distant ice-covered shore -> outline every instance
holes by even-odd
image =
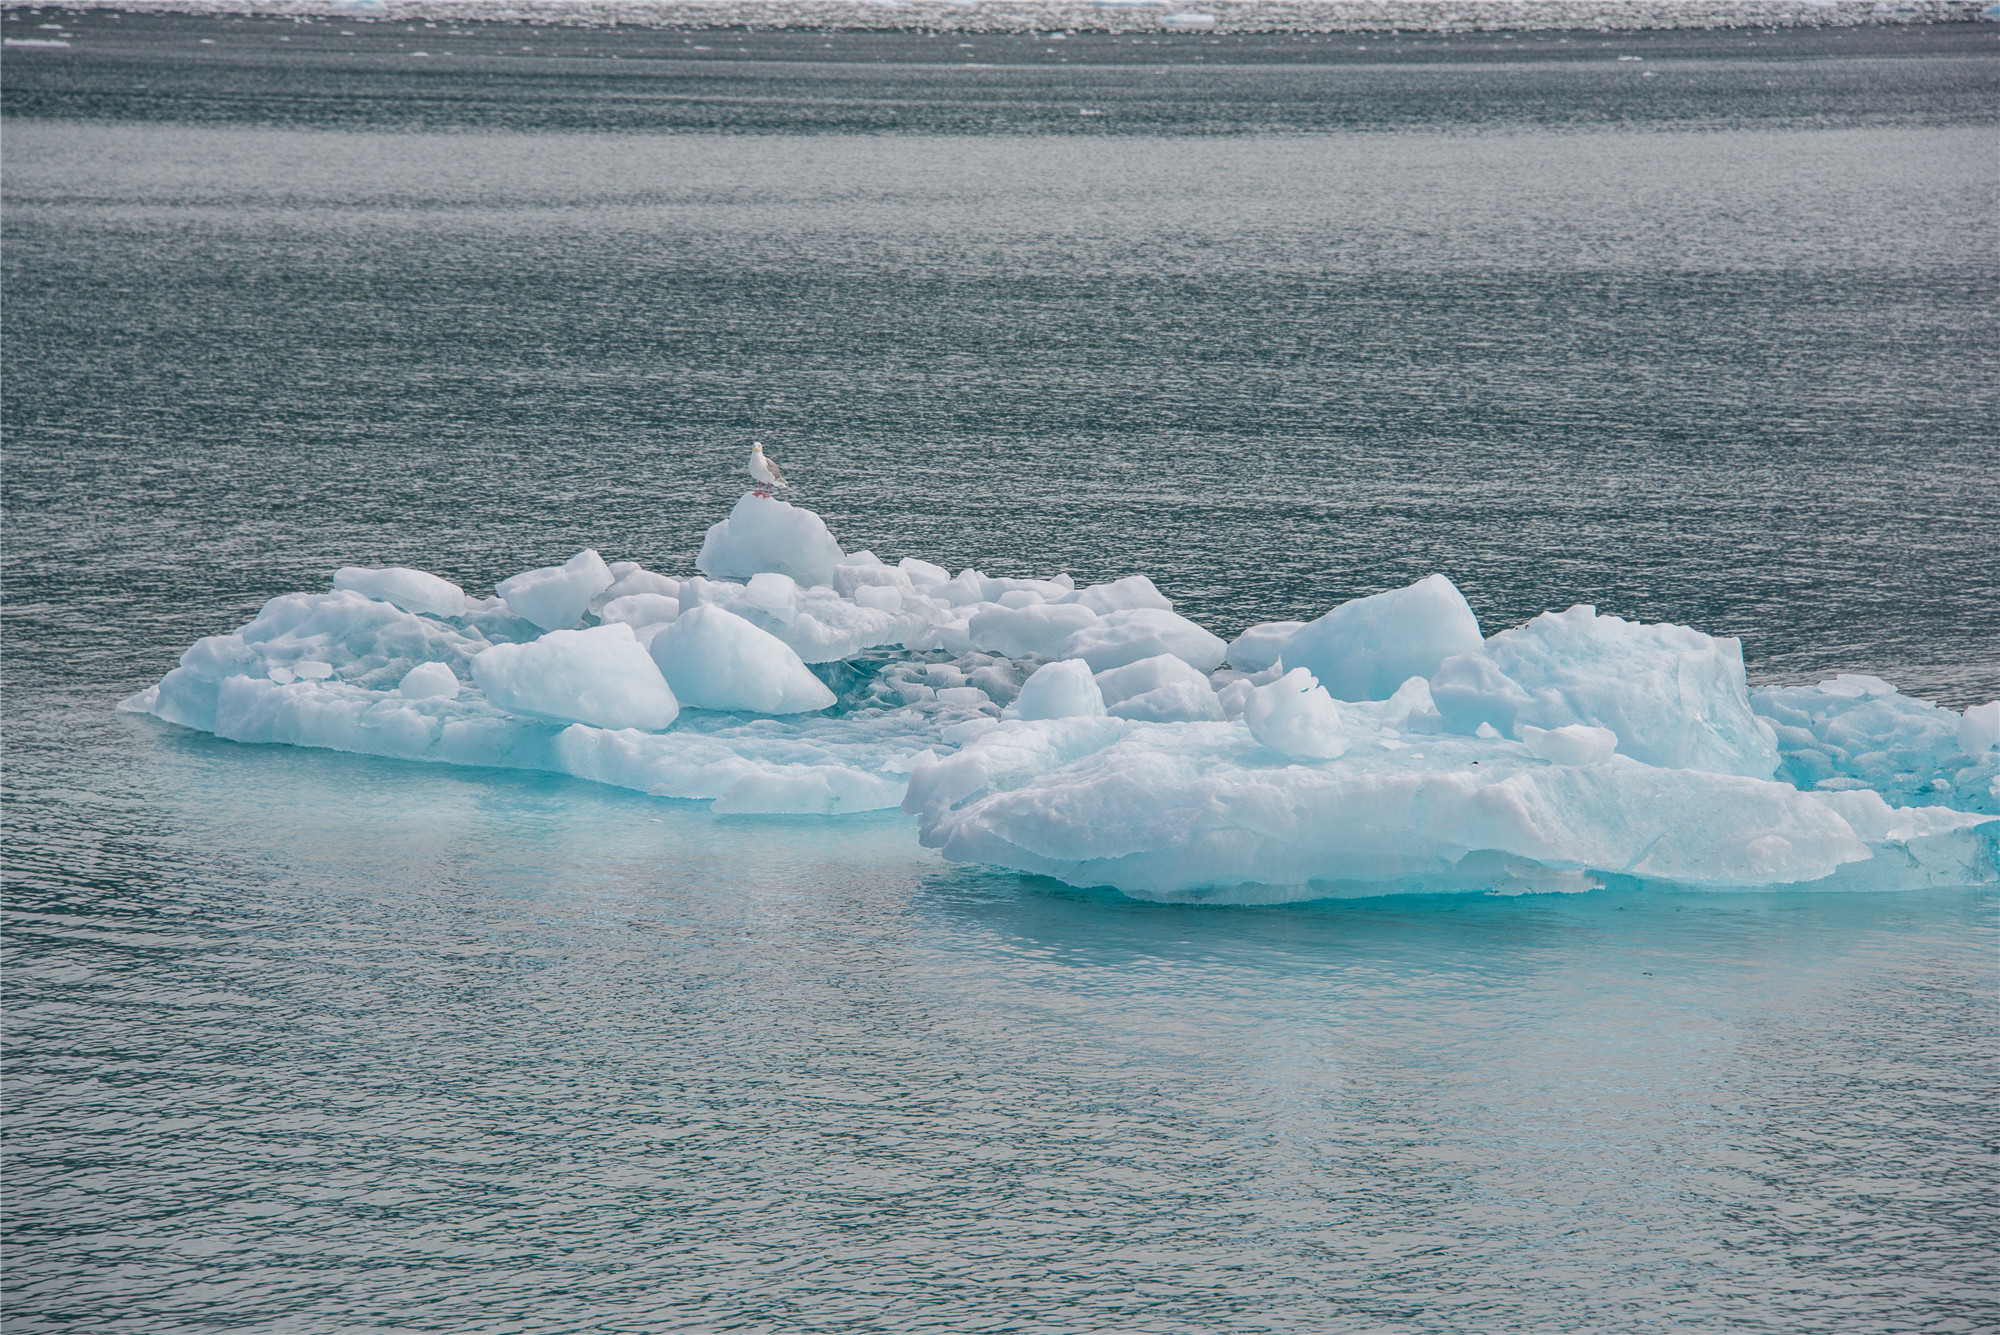
[[[1980,18],[1985,0],[113,0],[100,7],[141,12],[287,15],[459,22],[483,20],[662,27],[804,28],[986,32],[1441,32],[1815,27],[1974,21]]]
[[[121,707],[238,741],[313,746],[421,761],[548,770],[737,813],[823,816],[901,808],[943,855],[1156,898],[1269,898],[1446,890],[1587,888],[1614,879],[1710,888],[1783,885],[1881,889],[1993,882],[2000,821],[2000,701],[1956,713],[1859,674],[1804,687],[1748,687],[1739,641],[1572,608],[1487,636],[1457,588],[1443,575],[1339,605],[1312,623],[1262,622],[1228,642],[1181,615],[1144,574],[1079,588],[1069,577],[1003,577],[844,550],[814,512],[749,494],[709,530],[693,574],[661,573],[585,550],[564,563],[503,578],[487,598],[413,568],[341,568],[329,592],[282,595],[239,630],[199,640],[164,679]]]

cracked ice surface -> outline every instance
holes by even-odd
[[[1016,579],[843,551],[817,514],[767,497],[746,496],[710,531],[695,572],[661,573],[585,551],[560,566],[512,574],[482,599],[421,571],[341,569],[330,592],[274,597],[247,626],[196,642],[162,681],[120,706],[240,742],[323,747],[415,761],[546,770],[734,812],[828,816],[901,807],[942,855],[1155,898],[1277,899],[1405,891],[1582,889],[1616,879],[1683,886],[1873,888],[1993,882],[2000,826],[2000,705],[1956,713],[1855,674],[1808,687],[1748,688],[1739,641],[1572,608],[1487,637],[1446,577],[1349,603],[1308,624],[1264,623],[1230,644],[1185,618],[1143,574],[1079,589],[1067,575]]]

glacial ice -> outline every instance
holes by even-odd
[[[527,571],[504,580],[496,588],[496,593],[512,612],[547,632],[576,626],[595,597],[611,588],[615,578],[596,550],[584,550],[561,566]]]
[[[747,494],[738,501],[728,517],[709,528],[695,565],[701,572],[715,579],[748,579],[762,572],[785,574],[802,586],[830,585],[844,554],[819,515],[771,497]]]
[[[1332,760],[1344,754],[1350,747],[1336,703],[1306,668],[1294,668],[1272,682],[1254,688],[1245,699],[1241,720],[1257,742],[1291,758],[1307,760]]]
[[[1084,659],[1096,674],[1162,654],[1173,654],[1206,675],[1219,668],[1228,647],[1219,637],[1183,617],[1164,609],[1143,607],[1109,611],[1065,638],[1058,648],[1058,657]]]
[[[281,595],[239,630],[198,640],[160,681],[121,706],[240,742],[319,746],[409,760],[547,770],[737,812],[827,816],[902,808],[943,855],[1156,898],[1261,900],[1413,891],[1579,889],[1598,884],[1880,888],[1994,882],[2000,818],[2000,701],[1957,713],[1856,674],[1805,686],[1748,687],[1738,641],[1571,608],[1483,638],[1459,591],[1441,576],[1336,607],[1313,623],[1262,622],[1228,643],[1181,615],[1144,575],[1079,588],[1068,576],[1004,576],[841,550],[817,514],[747,495],[704,542],[699,573],[666,574],[585,551],[563,565],[514,575],[484,599],[420,570],[341,568],[332,592]]]
[[[1779,756],[1768,728],[1760,726],[1750,706],[1740,640],[1712,637],[1683,626],[1636,624],[1580,604],[1563,612],[1544,613],[1521,627],[1499,633],[1475,649],[1446,658],[1431,678],[1436,705],[1454,731],[1472,732],[1481,721],[1491,723],[1506,736],[1527,725],[1550,729],[1581,723],[1611,730],[1621,753],[1658,767],[1768,778],[1775,772]]]
[[[404,675],[399,684],[398,693],[406,699],[454,699],[460,691],[460,682],[449,666],[440,662],[425,662],[417,665]]]
[[[1096,679],[1082,660],[1061,660],[1043,665],[1024,684],[1015,699],[1003,711],[1003,717],[1034,720],[1076,717],[1103,717],[1106,713],[1105,701]]]
[[[651,656],[678,699],[689,706],[715,710],[733,710],[772,715],[819,711],[835,705],[836,697],[783,641],[719,606],[698,606],[674,621],[650,643]]]
[[[551,631],[530,643],[493,645],[472,659],[472,676],[491,702],[510,712],[555,721],[581,723],[603,728],[655,730],[670,727],[680,710],[676,697],[650,655],[638,643],[630,627],[620,622],[583,629]]]
[[[1307,668],[1334,698],[1350,700],[1386,699],[1409,677],[1431,677],[1446,658],[1480,649],[1482,641],[1477,619],[1456,586],[1443,575],[1433,575],[1410,586],[1345,602],[1293,634],[1284,644],[1280,654],[1285,668]]]
[[[1109,715],[1120,718],[1159,722],[1180,722],[1223,721],[1224,711],[1208,676],[1172,653],[1164,653],[1095,674],[1095,680]]]
[[[1247,673],[1257,673],[1276,665],[1286,644],[1306,624],[1298,621],[1276,621],[1256,624],[1246,629],[1227,645],[1226,660],[1231,666]]]
[[[460,616],[465,609],[466,599],[461,587],[427,572],[403,567],[374,568],[344,567],[335,572],[331,585],[337,590],[351,590],[410,612],[448,618]]]

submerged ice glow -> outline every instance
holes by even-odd
[[[749,494],[709,532],[693,575],[674,577],[584,551],[562,566],[515,574],[482,600],[421,571],[341,569],[330,593],[279,596],[239,631],[200,640],[162,681],[121,706],[237,741],[315,746],[416,760],[554,771],[733,812],[829,816],[901,807],[944,855],[1152,897],[1285,898],[1406,891],[1583,888],[1613,879],[1703,887],[1802,885],[1879,888],[1994,882],[2000,794],[1999,704],[1955,713],[1854,674],[1809,687],[1748,688],[1739,641],[1572,608],[1484,638],[1461,594],[1443,575],[1336,607],[1315,622],[1255,625],[1230,645],[1186,618],[1141,574],[1078,590],[1068,576],[1020,580],[843,550],[816,513]]]

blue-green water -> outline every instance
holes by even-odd
[[[21,1330],[1976,1330],[2000,1323],[1995,900],[1989,890],[1899,896],[1559,896],[1233,909],[1161,908],[938,863],[899,816],[831,822],[728,818],[590,785],[231,744],[110,711],[190,643],[346,562],[419,564],[477,587],[590,545],[682,570],[757,433],[848,544],[1011,574],[1145,572],[1221,633],[1445,570],[1493,630],[1570,601],[1742,635],[1754,679],[1868,670],[1958,706],[2000,691],[1995,37],[1987,28],[1362,41],[927,38],[246,22],[10,11],[7,36],[57,22],[70,48],[7,48],[0,70],[5,460],[6,1324]]]

